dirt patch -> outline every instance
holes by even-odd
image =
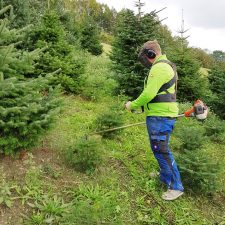
[[[41,172],[41,179],[45,185],[50,185],[53,189],[55,194],[62,194],[61,192],[65,189],[78,186],[89,177],[82,175],[73,171],[72,169],[68,167],[58,152],[48,147],[41,147],[33,150],[32,153],[27,151],[22,151],[19,156],[15,158],[7,156],[1,157],[0,162],[0,167],[2,169],[6,183],[11,187],[14,185],[21,187],[25,185],[25,178],[28,171],[32,167],[40,168]],[[21,199],[14,199],[12,198],[18,198],[18,194],[15,189],[11,189],[12,193],[10,197],[14,200],[11,209],[2,204],[0,207],[0,225],[7,225],[11,224],[16,225],[22,225],[23,215],[29,216],[32,212],[32,209],[25,203],[23,206]]]

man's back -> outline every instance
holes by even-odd
[[[170,64],[163,62],[159,62],[162,60],[167,60],[166,56],[164,55],[160,55],[155,61],[149,73],[148,79],[143,92],[142,93],[136,100],[132,102],[132,107],[143,105],[146,116],[155,116],[172,117],[176,117],[178,113],[178,107],[176,102],[163,102],[151,103],[150,101],[157,95],[166,94],[166,91],[159,93],[158,92],[162,85],[170,81],[174,76],[174,71]],[[175,93],[175,82],[171,87],[166,90],[170,93],[173,94]]]

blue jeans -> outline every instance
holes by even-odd
[[[168,188],[170,189],[183,191],[184,189],[181,181],[180,174],[173,156],[169,148],[169,142],[171,133],[172,133],[175,122],[175,119],[167,118],[165,117],[149,116],[146,118],[146,122],[149,136],[151,148],[155,157],[158,162],[160,169],[160,180],[167,185]]]

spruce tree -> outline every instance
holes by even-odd
[[[182,102],[188,101],[192,102],[197,99],[199,98],[204,100],[206,97],[205,95],[208,89],[208,85],[207,78],[202,76],[200,73],[200,63],[196,60],[194,56],[190,50],[187,46],[187,44],[183,45],[181,43],[179,38],[176,43],[177,43],[177,45],[172,47],[174,48],[170,52],[169,50],[168,56],[171,61],[176,64],[177,68],[178,78],[178,91],[177,96],[179,101]]]
[[[100,37],[99,32],[97,27],[92,19],[88,18],[89,19],[86,19],[84,23],[81,31],[81,36],[80,40],[81,46],[84,50],[85,49],[92,54],[97,56],[98,55],[102,54],[103,50],[103,48],[100,42]]]
[[[225,101],[224,103],[225,95],[225,64],[222,64],[218,63],[210,70],[209,75],[210,90],[211,90],[213,94],[211,98],[208,101],[209,103],[212,107],[214,111],[220,118],[225,119]]]
[[[11,20],[11,22],[10,27],[17,28],[25,27],[26,26],[30,24],[35,24],[40,19],[41,15],[43,15],[47,8],[47,1],[45,0],[0,0],[1,4],[2,2],[2,7],[6,7],[9,5],[11,5],[13,7],[14,15]]]
[[[34,145],[42,133],[43,135],[53,122],[54,116],[58,110],[59,102],[56,97],[57,97],[58,89],[52,89],[49,85],[52,79],[50,75],[45,78],[40,77],[36,79],[26,79],[25,76],[34,72],[34,67],[33,62],[37,57],[41,50],[34,50],[35,54],[28,52],[16,49],[22,31],[14,29],[10,31],[7,26],[8,20],[3,18],[0,22],[0,68],[0,130],[0,153],[8,154],[12,154],[17,151]]]
[[[1,0],[3,4],[3,8],[5,6],[11,5],[13,7],[14,15],[14,16],[11,22],[10,26],[13,27],[20,28],[18,27],[23,27],[31,22],[31,11],[29,7],[30,6],[29,1],[30,0]]]
[[[35,68],[36,73],[30,75],[36,77],[40,74],[45,77],[47,73],[52,73],[57,70],[61,69],[61,72],[56,74],[57,82],[61,84],[64,89],[68,92],[79,93],[81,85],[82,82],[81,77],[82,73],[83,75],[85,62],[83,58],[78,54],[81,52],[75,53],[75,47],[69,44],[66,39],[66,34],[64,28],[61,23],[59,17],[56,12],[52,11],[48,11],[42,18],[40,22],[34,28],[29,35],[27,41],[28,49],[32,50],[36,48],[45,48],[45,49],[39,60],[35,61],[37,62]]]
[[[215,61],[216,62],[225,62],[225,52],[224,52],[220,50],[217,50],[213,51],[213,53],[211,55]]]
[[[138,19],[140,17],[135,16],[133,11],[129,10],[122,10],[118,15],[118,19],[116,25],[116,29],[115,40],[113,44],[112,53],[110,57],[113,62],[113,69],[115,72],[115,77],[119,84],[119,91],[131,97],[136,98],[141,92],[143,88],[143,82],[145,75],[147,75],[148,70],[143,67],[138,61],[138,53],[142,45],[147,41],[155,38],[155,28],[156,24],[154,23],[156,19],[154,15],[148,14]]]
[[[24,37],[25,37],[25,33],[26,29],[19,29],[21,30],[13,29],[9,30],[8,27],[10,24],[9,20],[5,19],[1,20],[0,29],[1,30],[0,35],[0,46],[2,46],[0,50],[0,58],[1,66],[0,70],[4,75],[4,79],[12,77],[15,77],[22,78],[32,73],[34,73],[34,67],[33,65],[35,60],[39,58],[41,51],[41,49],[34,49],[34,50],[30,52],[19,49],[21,48],[21,43]]]
[[[217,174],[220,169],[220,165],[216,160],[212,160],[211,156],[205,151],[205,142],[207,141],[205,135],[205,128],[196,124],[188,127],[186,123],[184,123],[183,126],[180,126],[175,129],[175,136],[180,139],[181,143],[182,143],[179,147],[179,151],[177,154],[177,159],[182,179],[184,186],[196,193],[200,193],[204,194],[208,193],[217,189]]]

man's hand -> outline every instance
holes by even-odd
[[[130,111],[131,109],[131,101],[127,101],[129,102],[126,102],[125,107],[126,109]]]

